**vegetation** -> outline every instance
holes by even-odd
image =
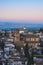
[[[0,47],[4,52],[4,47],[5,45],[3,41],[1,42],[0,40]]]
[[[25,58],[26,56],[28,60],[27,65],[29,65],[34,64],[33,57],[33,52],[34,54],[33,49],[30,50],[32,50],[31,54],[32,53],[30,57],[29,50],[28,43],[27,43],[24,50],[25,56]]]

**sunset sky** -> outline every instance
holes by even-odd
[[[34,22],[38,22],[38,24],[40,20],[42,24],[43,20],[43,0],[0,0],[0,21],[23,21],[28,22],[26,21],[30,22],[28,21]]]

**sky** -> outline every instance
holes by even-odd
[[[0,0],[0,21],[6,21],[4,22],[9,21],[19,21],[20,22],[21,21],[30,22],[30,21],[34,23],[35,22],[39,23],[39,22],[43,23],[43,0]]]

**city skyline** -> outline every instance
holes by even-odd
[[[43,0],[0,0],[0,21],[5,21],[3,22],[8,21],[20,21],[18,22],[23,21],[27,22],[31,21],[33,23],[41,23],[39,22],[43,23]]]

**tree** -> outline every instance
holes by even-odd
[[[29,56],[29,50],[28,45],[27,43],[24,50],[25,56],[26,57],[28,58]]]
[[[30,50],[32,50],[31,54],[32,52],[31,57],[31,64],[34,64],[33,54],[34,54],[33,48]]]
[[[3,41],[1,42],[0,43],[0,47],[3,51],[3,57],[4,55],[4,47],[5,45]]]
[[[1,41],[0,43],[0,47],[3,51],[4,53],[4,45],[5,47],[4,41]]]
[[[28,44],[27,42],[24,50],[25,56],[28,60],[27,65],[31,65],[31,61],[29,53],[29,49]]]
[[[0,65],[2,65],[2,62],[0,60]]]

